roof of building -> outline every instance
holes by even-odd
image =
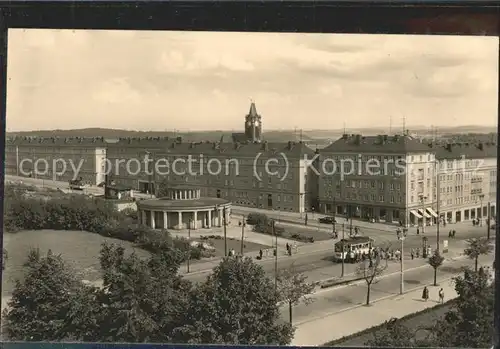
[[[6,140],[6,145],[18,145],[41,146],[78,146],[101,147],[106,145],[104,137],[33,137],[19,136],[17,137],[8,137]]]
[[[388,135],[368,136],[344,134],[341,138],[321,150],[320,153],[323,152],[327,153],[332,152],[347,153],[351,152],[360,153],[388,153],[401,154],[421,152],[429,152],[429,146],[408,135]]]
[[[436,158],[441,160],[448,159],[459,159],[463,158],[467,159],[492,158],[497,158],[497,147],[496,143],[492,142],[477,142],[473,143],[465,142],[460,143],[436,144],[429,143],[428,147],[435,152]]]
[[[217,206],[226,205],[230,204],[230,201],[223,199],[219,198],[207,197],[203,197],[203,198],[187,200],[174,200],[166,198],[161,198],[145,200],[136,201],[138,207],[148,209],[163,209],[168,211],[196,209],[201,209],[206,208],[206,209]]]
[[[254,102],[252,100],[250,107],[248,115],[250,116],[257,117],[260,115],[257,112],[256,107]]]
[[[167,137],[121,138],[117,142],[107,143],[105,139],[100,137],[89,138],[77,137],[62,138],[54,137],[47,138],[37,137],[18,137],[7,139],[6,145],[49,146],[77,146],[100,147],[106,147],[111,154],[114,149],[131,148],[140,148],[150,152],[159,151],[162,153],[182,154],[202,154],[253,155],[260,153],[270,155],[282,152],[290,156],[294,157],[314,154],[314,150],[308,147],[305,143],[289,141],[290,142],[270,142],[254,143],[246,141],[244,142],[183,142],[181,138],[172,139]]]
[[[207,155],[248,156],[254,156],[259,153],[265,156],[272,156],[278,153],[283,153],[291,157],[297,158],[306,155],[313,156],[315,151],[302,142],[265,142],[260,143],[242,142],[228,142],[224,143],[216,142],[182,142],[166,141],[156,140],[158,141],[131,139],[125,139],[108,146],[108,155],[111,155],[114,149],[121,149],[125,147],[135,147],[150,151],[159,153],[163,155],[171,153],[173,155],[177,154],[182,155],[190,154],[194,155],[199,154]]]
[[[247,141],[248,139],[245,133],[232,133],[232,139],[233,143],[237,143],[238,142],[243,143]]]

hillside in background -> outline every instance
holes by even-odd
[[[16,132],[8,132],[7,136],[69,137],[103,137],[108,138],[131,137],[182,137],[187,141],[220,141],[222,136],[224,141],[230,142],[233,131],[221,130],[189,132],[157,131],[138,131],[117,129],[95,128],[86,128],[84,129],[62,130],[47,130]],[[273,130],[265,131],[264,137],[267,141],[274,142],[298,141],[301,139],[305,142],[311,144],[325,144],[337,139],[342,136],[344,130],[312,130],[299,131],[289,130]],[[478,126],[459,126],[453,127],[441,128],[437,130],[438,135],[463,134],[467,134],[475,133],[480,134],[489,133],[497,131],[496,127]],[[388,128],[359,128],[357,129],[347,129],[346,132],[350,134],[376,135],[379,134],[389,134]],[[422,136],[431,135],[433,131],[426,127],[410,127],[411,132]],[[393,128],[393,133],[401,131]]]

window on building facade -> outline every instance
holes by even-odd
[[[394,184],[392,183],[390,183],[390,190],[394,190]]]
[[[393,203],[394,203],[394,198],[392,195],[390,198],[390,202]]]
[[[384,202],[384,196],[382,195],[379,196],[379,201],[382,202]]]

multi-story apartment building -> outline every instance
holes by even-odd
[[[478,144],[436,146],[422,142],[407,135],[364,137],[360,135],[346,135],[321,151],[320,161],[322,169],[319,178],[319,208],[321,212],[392,222],[400,222],[406,225],[411,225],[435,223],[439,212],[442,218],[452,222],[477,218],[483,201],[483,216],[486,215],[488,201],[494,213],[496,189],[496,148],[492,143]],[[331,166],[337,166],[336,171],[332,171]],[[341,171],[341,162],[346,162]]]
[[[53,137],[49,138],[35,137],[15,137],[6,139],[5,158],[5,174],[61,181],[67,181],[81,177],[86,182],[92,184],[98,184],[104,181],[105,175],[105,169],[106,149],[104,139],[100,138],[82,138],[78,137],[68,138],[61,138]]]
[[[426,171],[434,161],[433,155],[428,146],[409,136],[405,135],[388,136],[384,135],[376,136],[346,135],[320,151],[320,161],[322,169],[319,180],[319,211],[326,213],[335,213],[341,215],[392,222],[411,222],[412,210],[418,217],[418,210],[422,199],[426,206],[431,206],[433,201],[432,172]],[[416,194],[421,195],[421,199],[415,196],[408,195],[411,185],[415,188]]]
[[[435,150],[439,165],[438,177],[439,197],[439,208],[442,215],[448,222],[457,222],[484,218],[495,217],[497,182],[497,151],[496,144],[492,142],[480,143],[466,143],[448,144],[444,146],[437,146],[429,145]],[[488,206],[491,211],[488,213]]]

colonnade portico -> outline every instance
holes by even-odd
[[[229,223],[231,212],[231,203],[226,200],[218,198],[200,198],[200,189],[182,188],[169,190],[166,197],[158,199],[143,200],[137,202],[139,219],[141,223],[146,225],[154,229],[193,229],[219,227],[223,227],[223,212],[226,211],[226,223]]]

